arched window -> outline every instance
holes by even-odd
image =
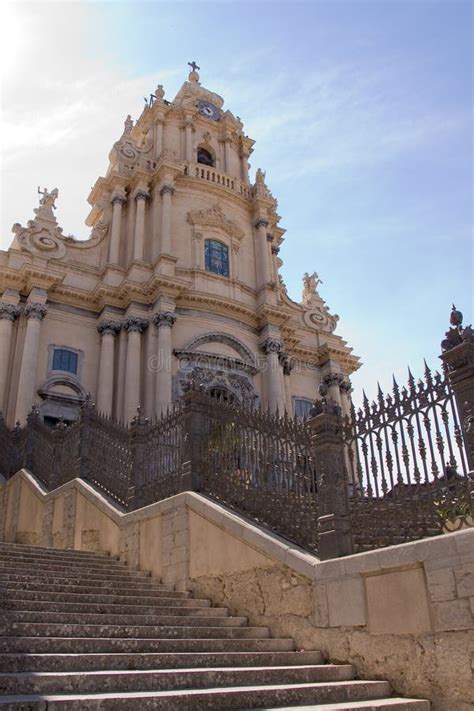
[[[205,149],[201,147],[197,149],[197,162],[209,166],[214,167],[214,161],[212,156],[210,152]]]
[[[71,373],[77,376],[78,364],[78,355],[76,352],[65,349],[56,348],[53,353],[52,368],[53,371],[61,371]]]
[[[308,417],[313,404],[312,400],[301,398],[294,398],[294,412],[297,417],[301,418]]]
[[[216,240],[208,239],[205,242],[205,270],[223,276],[229,276],[229,264],[228,249],[226,245]]]

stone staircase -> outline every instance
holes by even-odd
[[[130,570],[116,559],[94,553],[50,549],[14,544],[0,544],[0,705],[1,709],[124,709],[209,710],[299,708],[323,711],[356,709],[402,711],[429,711],[430,702],[390,697],[389,684],[383,681],[356,681],[351,665],[324,664],[318,651],[295,651],[294,640],[272,638],[268,628],[249,626],[246,618],[230,616],[227,609],[212,607],[210,600],[193,598],[188,592],[176,592],[145,573]]]

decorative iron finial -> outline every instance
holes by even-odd
[[[201,69],[200,68],[195,61],[191,61],[193,62],[188,62],[188,64],[191,68],[191,72],[189,74],[188,78],[190,82],[198,83],[199,81],[199,75],[197,71],[197,70]]]

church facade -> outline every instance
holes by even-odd
[[[34,403],[46,421],[53,425],[62,416],[66,421],[78,418],[81,402],[89,392],[102,413],[127,423],[135,415],[138,404],[149,418],[161,414],[177,400],[190,380],[198,381],[212,396],[303,416],[317,395],[329,394],[346,412],[350,404],[350,375],[360,364],[343,339],[335,333],[338,317],[331,313],[318,293],[318,275],[306,275],[300,304],[289,298],[279,270],[283,264],[278,254],[284,237],[276,202],[260,169],[251,183],[248,162],[254,142],[244,133],[242,121],[223,107],[223,99],[201,85],[195,65],[173,101],[166,101],[160,84],[135,125],[128,116],[121,136],[111,149],[108,171],[97,180],[89,196],[91,236],[84,242],[63,234],[54,214],[58,190],[40,190],[40,204],[27,226],[13,225],[14,238],[9,251],[0,251],[0,410],[9,425],[24,421]]]

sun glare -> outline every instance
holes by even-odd
[[[0,4],[0,25],[1,29],[0,50],[0,73],[4,79],[14,68],[18,61],[22,49],[26,41],[27,30],[21,19],[21,12],[20,3],[16,2],[4,2]]]

